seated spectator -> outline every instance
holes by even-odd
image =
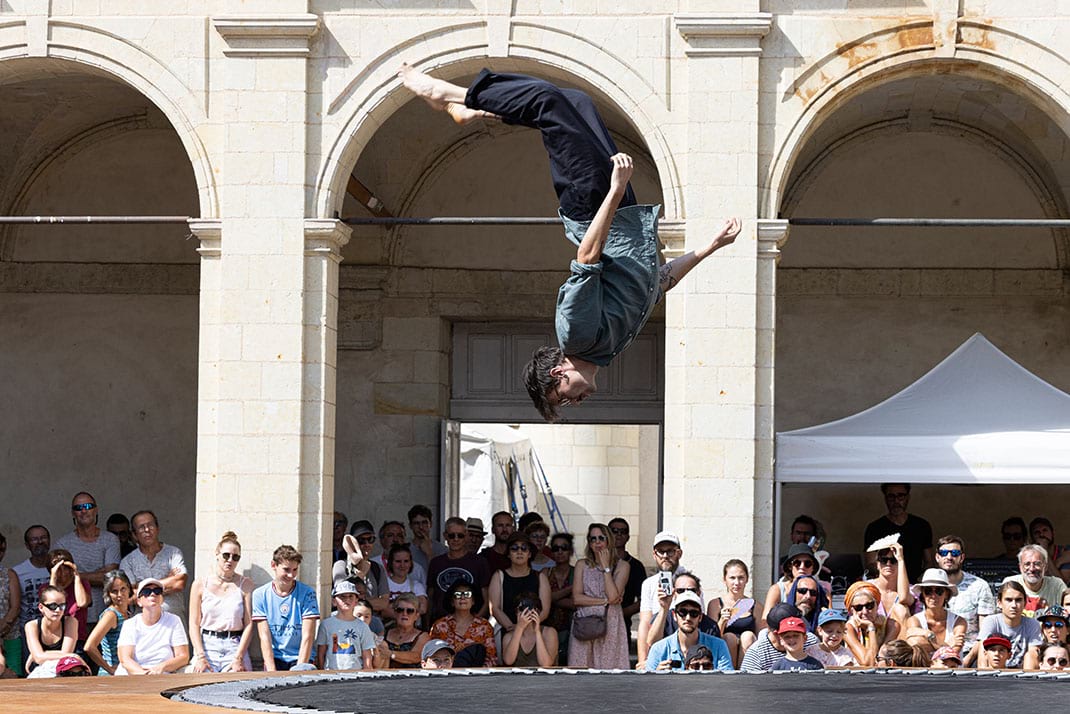
[[[1020,574],[1006,577],[1003,582],[1016,582],[1023,587],[1026,594],[1026,600],[1023,613],[1026,617],[1032,617],[1035,611],[1060,602],[1067,587],[1065,582],[1059,577],[1044,574],[1048,567],[1048,552],[1042,545],[1034,544],[1022,547],[1018,558]]]
[[[961,649],[961,654],[966,657],[976,644],[981,619],[995,612],[995,601],[991,587],[987,581],[961,569],[966,557],[964,541],[960,536],[948,535],[938,539],[936,557],[938,565],[947,575],[949,583],[957,587],[957,593],[953,594],[947,606],[948,610],[963,618],[966,622],[965,643]]]
[[[826,609],[820,613],[818,620],[817,633],[821,641],[819,647],[809,649],[808,653],[822,663],[826,667],[836,667],[851,666],[855,664],[853,656],[846,646],[844,640],[845,627],[848,617],[842,610]]]
[[[114,673],[118,675],[149,674],[160,674],[176,672],[186,666],[190,660],[188,640],[180,619],[172,613],[163,611],[164,585],[159,579],[149,578],[138,583],[137,590],[137,604],[142,609],[140,613],[124,622],[118,640],[118,648],[120,665]]]
[[[1001,635],[993,635],[982,639],[982,651],[977,660],[977,666],[978,670],[1004,669],[1009,668],[1007,664],[1012,652],[1012,644],[1009,639]]]
[[[101,675],[114,675],[120,663],[118,655],[118,641],[122,626],[133,614],[133,587],[125,573],[120,570],[113,570],[105,576],[103,588],[103,601],[105,606],[96,625],[86,641],[85,650],[86,656],[97,664]]]
[[[18,676],[14,668],[19,668],[19,662],[22,656],[22,646],[21,633],[18,623],[21,607],[21,592],[19,578],[13,569],[0,566],[0,645],[0,656],[4,661],[0,666],[0,678]],[[7,552],[7,542],[5,537],[0,533],[0,561],[2,561]],[[9,661],[13,668],[7,667]]]
[[[190,635],[194,651],[193,672],[232,672],[251,671],[252,665],[248,651],[252,634],[252,600],[253,582],[238,571],[238,563],[241,558],[241,547],[235,533],[229,531],[224,533],[215,548],[215,559],[211,578],[197,578],[191,587],[189,615]]]
[[[356,618],[364,622],[372,632],[375,638],[376,648],[382,642],[385,632],[385,626],[381,619],[375,616],[371,604],[366,597],[360,597],[360,583],[355,584],[358,590],[358,599],[354,608],[354,613]]]
[[[805,650],[805,642],[807,631],[806,623],[799,617],[789,617],[782,620],[776,631],[784,647],[785,653],[784,657],[773,663],[770,671],[803,671],[824,669],[822,663],[817,659],[807,654]]]
[[[553,627],[542,627],[541,608],[542,604],[537,594],[532,592],[525,592],[518,595],[516,599],[516,611],[517,617],[515,630],[503,634],[502,643],[502,660],[504,665],[520,667],[552,667],[557,663],[558,651],[557,632]]]
[[[911,615],[919,613],[923,605],[915,598],[911,589],[902,546],[898,543],[878,551],[876,560],[877,566],[877,577],[869,581],[877,588],[881,596],[878,602],[877,614],[897,621],[902,625]]]
[[[541,571],[553,567],[555,562],[547,553],[546,545],[550,534],[550,527],[544,522],[540,520],[530,524],[522,531],[528,536],[534,555],[530,563],[532,570]]]
[[[88,676],[93,676],[90,668],[78,655],[65,655],[59,659],[49,661],[33,670],[27,678],[42,678]]]
[[[507,537],[506,550],[509,562],[508,566],[492,573],[489,588],[491,614],[504,632],[511,631],[515,626],[517,613],[515,608],[516,596],[523,592],[536,592],[541,600],[540,612],[548,616],[551,602],[549,581],[547,575],[533,570],[530,566],[532,555],[532,544],[524,532],[516,532]]]
[[[377,647],[376,660],[376,668],[393,668],[410,669],[419,668],[423,659],[420,654],[422,648],[430,639],[427,633],[418,629],[416,625],[419,619],[419,603],[416,597],[410,594],[400,594],[394,601],[393,609],[395,616],[395,621],[386,631],[383,642]]]
[[[1042,643],[1041,624],[1034,619],[1023,615],[1026,600],[1025,589],[1021,584],[1015,581],[1005,581],[1000,587],[998,593],[998,603],[1000,612],[987,617],[982,621],[978,638],[986,640],[995,634],[1007,640],[1008,655],[1003,665],[1016,670],[1024,665],[1024,658],[1030,647]],[[982,663],[978,661],[978,668],[986,668]],[[988,652],[987,645],[984,651]]]
[[[84,643],[88,635],[88,614],[92,601],[91,589],[86,579],[81,576],[70,552],[64,549],[55,549],[49,552],[49,567],[50,575],[49,584],[64,590],[67,597],[67,614],[75,618],[78,625],[78,640],[75,652],[80,654],[84,648]]]
[[[806,622],[808,631],[816,632],[819,617],[821,612],[829,607],[829,598],[815,577],[803,575],[794,579],[788,592],[787,602],[797,607],[801,614],[801,618]]]
[[[688,570],[680,563],[683,553],[680,538],[672,531],[661,531],[655,535],[652,552],[656,571],[644,580],[641,589],[641,594],[637,643],[637,652],[638,658],[637,669],[644,669],[647,650],[649,649],[648,638],[650,627],[660,608],[659,597],[672,593],[672,581],[675,575]]]
[[[1039,669],[1042,671],[1064,671],[1070,663],[1070,651],[1065,644],[1057,644],[1045,643],[1040,650],[1040,658]]]
[[[877,612],[880,596],[878,589],[872,583],[861,581],[851,584],[845,596],[845,605],[850,616],[845,629],[845,641],[855,661],[859,666],[868,667],[876,663],[881,646],[897,638],[900,631],[900,624],[892,619],[884,617]]]
[[[421,669],[452,669],[455,655],[452,649],[448,643],[442,640],[430,640],[421,648],[420,663]]]
[[[457,579],[447,590],[443,605],[447,614],[435,622],[430,629],[429,635],[432,639],[447,641],[454,653],[454,664],[458,667],[497,667],[497,651],[493,627],[489,621],[476,615],[482,599],[478,589],[463,579]]]
[[[741,663],[741,670],[747,672],[769,671],[774,663],[784,657],[784,646],[776,632],[782,620],[789,617],[799,617],[800,613],[795,606],[785,603],[780,603],[766,614],[768,627],[759,632],[754,645],[747,649]],[[817,648],[819,644],[818,638],[812,633],[807,633],[805,647],[809,652]]]
[[[691,671],[709,671],[714,669],[714,660],[713,653],[705,646],[700,645],[690,650],[684,661],[684,669]]]
[[[78,624],[75,618],[67,613],[68,607],[67,596],[64,590],[54,585],[47,585],[40,590],[37,606],[40,616],[26,623],[24,630],[24,640],[29,653],[27,669],[28,674],[47,662],[53,662],[74,653],[78,637]]]
[[[1004,521],[1001,526],[1001,536],[1004,547],[1004,551],[992,558],[996,560],[1004,560],[1017,561],[1020,549],[1026,544],[1027,528],[1024,519],[1018,516],[1014,516]]]
[[[320,622],[315,643],[316,649],[316,668],[332,670],[359,670],[372,668],[376,644],[374,636],[366,623],[357,618],[354,611],[358,602],[357,587],[351,582],[344,580],[334,585],[332,592],[332,602],[335,608],[335,613]]]
[[[659,640],[650,646],[647,656],[645,667],[646,671],[657,671],[671,669],[682,669],[686,658],[692,649],[701,646],[706,648],[713,654],[714,666],[721,671],[733,671],[730,654],[724,642],[719,638],[699,631],[698,624],[703,615],[703,603],[701,597],[694,592],[687,590],[674,596],[671,605],[671,610],[677,629],[675,633]]]
[[[762,618],[762,607],[752,598],[746,596],[745,592],[749,579],[749,569],[742,560],[732,559],[725,563],[723,570],[723,580],[725,587],[725,595],[710,600],[707,607],[707,615],[715,621],[732,657],[733,665],[738,668],[743,654],[756,640],[757,624]]]
[[[947,574],[939,568],[930,568],[925,571],[920,582],[914,587],[924,605],[924,611],[909,618],[905,624],[905,630],[908,637],[914,634],[912,630],[921,630],[924,634],[931,652],[943,646],[950,646],[961,652],[966,638],[966,621],[949,610],[947,605],[951,597],[957,593],[957,588],[949,582]]]
[[[927,668],[931,666],[931,657],[924,647],[911,645],[903,639],[894,639],[882,645],[875,659],[876,667],[904,667]]]
[[[815,576],[817,567],[817,561],[812,550],[808,545],[792,545],[782,563],[782,577],[770,586],[767,592],[763,607],[763,612],[769,612],[777,603],[786,602],[788,590],[795,579],[801,576]]]
[[[420,614],[424,616],[427,612],[428,602],[424,584],[412,576],[413,562],[409,546],[401,543],[396,543],[391,546],[386,559],[387,577],[385,582],[389,589],[389,596],[391,603],[400,594],[405,593],[413,595],[416,599]],[[393,607],[389,604],[381,610],[383,617],[387,619],[394,619]]]
[[[1055,605],[1037,612],[1035,618],[1041,625],[1042,635],[1042,642],[1038,645],[1029,648],[1023,662],[1023,670],[1035,670],[1039,668],[1041,658],[1038,650],[1045,645],[1063,645],[1067,644],[1068,630],[1070,623],[1066,612],[1061,606]]]
[[[937,649],[931,657],[931,667],[934,669],[956,669],[962,667],[962,658],[958,650],[954,647],[948,646],[944,646]]]
[[[302,556],[294,547],[283,544],[274,550],[271,563],[272,580],[254,590],[252,596],[252,620],[256,625],[265,671],[289,671],[300,665],[309,665],[312,657],[317,622],[320,617],[316,592],[308,585],[297,579]]]
[[[661,608],[655,617],[647,634],[648,644],[652,646],[656,642],[676,632],[677,621],[670,613],[672,601],[678,596],[686,592],[695,593],[700,599],[704,599],[699,578],[691,573],[685,572],[675,575],[673,582],[673,588],[670,593],[663,595],[659,594],[658,602]],[[720,637],[720,632],[717,621],[704,613],[698,624],[698,631],[716,637]]]
[[[554,566],[546,570],[551,589],[551,612],[545,622],[546,626],[554,628],[558,633],[559,648],[558,662],[566,661],[569,635],[574,608],[572,598],[572,587],[574,571],[571,561],[573,550],[573,536],[569,533],[557,533],[551,539],[550,548]]]

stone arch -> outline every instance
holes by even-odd
[[[394,75],[403,60],[423,69],[436,69],[439,76],[449,79],[461,76],[483,61],[491,61],[484,22],[452,26],[439,30],[431,37],[420,37],[395,46],[369,62],[366,70],[357,76],[329,105],[327,113],[346,117],[328,147],[315,180],[313,215],[331,217],[340,209],[348,174],[377,129],[401,106],[411,99]],[[669,110],[664,96],[637,74],[627,63],[598,47],[593,62],[581,62],[575,57],[590,57],[593,45],[585,39],[551,28],[525,23],[525,42],[511,44],[509,56],[493,60],[494,65],[503,69],[522,69],[536,62],[564,76],[585,80],[616,105],[645,142],[655,164],[663,189],[662,201],[666,218],[671,220],[684,217],[683,190],[679,168],[659,127],[666,123]],[[577,43],[587,44],[581,51]]]
[[[164,114],[178,136],[188,157],[196,179],[200,217],[218,216],[219,204],[210,155],[199,132],[208,122],[203,103],[177,75],[157,58],[128,40],[100,29],[78,23],[52,19],[50,23],[50,38],[47,57],[32,56],[26,40],[26,25],[21,22],[0,26],[0,77],[13,59],[46,63],[55,61],[72,63],[82,70],[122,82],[142,94]]]

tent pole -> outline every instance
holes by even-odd
[[[778,480],[774,480],[774,503],[773,514],[774,526],[773,569],[772,573],[774,583],[779,579],[779,569],[781,533],[780,519],[782,498],[782,483]]]

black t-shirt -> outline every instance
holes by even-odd
[[[823,665],[819,660],[811,656],[806,656],[804,659],[796,661],[785,657],[775,662],[771,667],[771,671],[796,671],[819,670],[825,669]]]
[[[863,549],[868,548],[872,543],[880,538],[896,533],[900,534],[899,542],[903,548],[910,583],[916,583],[920,578],[925,568],[923,551],[933,547],[932,529],[929,523],[923,518],[908,514],[907,519],[903,525],[895,525],[885,515],[869,524],[865,529]]]
[[[629,563],[630,569],[629,576],[625,586],[621,604],[623,609],[633,604],[641,598],[642,585],[647,576],[645,567],[642,562],[629,554],[625,561]],[[626,623],[630,626],[630,617]]]
[[[474,593],[475,600],[473,612],[482,607],[482,593],[480,589],[489,586],[491,574],[485,558],[468,552],[462,558],[450,559],[447,554],[439,555],[431,559],[428,569],[426,587],[430,602],[431,622],[446,614],[443,604],[445,593],[459,578],[476,586],[478,591]]]

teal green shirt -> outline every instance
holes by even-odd
[[[571,261],[569,277],[559,290],[555,320],[559,344],[566,356],[576,356],[604,367],[630,344],[645,324],[662,295],[659,286],[659,260],[657,226],[660,205],[633,205],[618,209],[614,216],[600,261],[592,265]],[[591,221],[578,222],[562,214],[567,238],[579,247]]]

